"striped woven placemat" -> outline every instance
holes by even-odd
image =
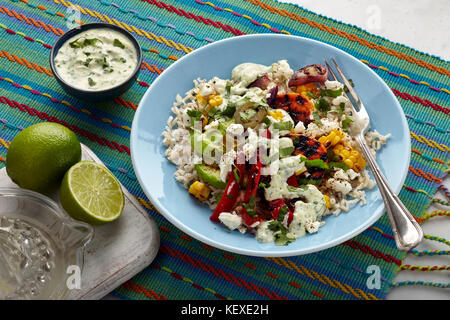
[[[448,266],[409,266],[402,263],[406,255],[396,249],[387,217],[382,218],[366,231],[341,245],[318,253],[288,258],[256,258],[233,254],[210,247],[182,233],[155,211],[140,188],[133,172],[130,156],[129,141],[131,122],[140,99],[151,82],[173,62],[195,49],[220,39],[254,33],[280,33],[304,36],[331,44],[353,55],[372,68],[391,88],[405,111],[411,131],[412,152],[409,172],[400,196],[420,222],[437,215],[448,215],[448,210],[425,214],[431,202],[438,202],[447,209],[449,192],[441,183],[448,170],[450,77],[449,63],[438,58],[370,34],[361,29],[318,15],[298,7],[267,0],[214,0],[207,2],[196,0],[73,0],[3,0],[0,5],[0,167],[4,165],[8,144],[21,129],[38,122],[49,121],[61,123],[76,132],[82,142],[94,150],[120,180],[139,200],[158,224],[161,232],[161,248],[155,260],[149,267],[114,291],[117,296],[128,299],[384,299],[390,287],[414,284],[448,287],[448,283],[409,282],[393,283],[394,276],[402,269],[428,271],[448,269]],[[64,93],[50,72],[48,58],[53,42],[71,26],[100,21],[118,25],[135,34],[144,51],[144,60],[139,78],[130,90],[112,102],[94,105],[82,103]],[[448,254],[448,251],[411,251],[415,255]],[[373,265],[380,271],[380,288],[372,280]],[[440,188],[446,200],[435,199],[434,194]],[[445,239],[427,235],[426,239],[449,243]]]

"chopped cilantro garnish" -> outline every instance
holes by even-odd
[[[354,87],[355,86],[353,81],[354,80],[350,79],[348,80],[352,87]],[[349,90],[347,86],[345,84],[344,86],[344,90],[345,92],[349,92]]]
[[[351,124],[349,123],[355,122],[350,118],[346,117],[342,122],[342,128],[344,132],[348,132],[348,126]]]
[[[322,124],[318,111],[314,111],[316,112],[313,112],[314,123],[320,127],[321,125],[322,127]]]
[[[226,90],[226,97],[229,97],[231,93],[232,82],[228,81],[227,80],[225,88]]]
[[[94,38],[89,39],[85,37],[83,41],[79,41],[83,38],[79,38],[69,43],[69,46],[73,48],[83,48],[87,46],[92,45],[97,41],[99,41],[103,43],[100,39]]]
[[[325,89],[321,90],[321,96],[324,97],[324,96],[329,97],[335,98],[342,95],[342,93],[343,89],[334,90],[328,89]]]
[[[195,125],[193,124],[197,121],[200,121],[202,115],[201,111],[190,109],[186,112],[189,117],[190,117],[191,121],[191,125]]]
[[[89,77],[88,80],[89,86],[93,86],[96,85],[96,82]]]
[[[316,99],[318,99],[318,97],[314,94],[311,92],[307,92],[306,95],[311,98]]]
[[[95,59],[95,62],[101,65],[103,69],[105,69],[109,67],[109,65],[106,59],[106,57],[102,58],[104,59]]]
[[[252,217],[258,216],[255,210],[255,194],[252,194],[250,197],[248,204],[247,203],[243,203],[243,206],[246,210],[248,214]]]
[[[85,62],[82,64],[87,67],[88,67],[90,62],[92,61],[92,58],[87,58]]]
[[[263,120],[264,123],[268,126],[270,126],[272,124],[271,120],[267,117],[266,116]]]
[[[288,207],[286,205],[279,209],[277,220],[274,220],[270,221],[267,228],[275,233],[275,244],[278,245],[286,245],[291,242],[295,240],[296,239],[288,236],[287,235],[288,230],[283,224],[283,223],[285,216],[289,211]]]
[[[259,188],[261,188],[265,189],[270,187],[270,184],[264,183],[265,182],[260,182],[259,184]]]
[[[350,168],[343,162],[331,162],[328,164],[330,168],[340,168],[344,170],[345,171],[346,171]]]
[[[118,48],[124,49],[125,47],[125,46],[120,40],[116,39],[114,39],[113,44],[116,47],[120,47]]]
[[[221,113],[222,116],[230,117],[234,117],[233,116],[236,110],[236,104],[234,103],[228,103],[226,107]]]
[[[234,177],[238,184],[240,183],[240,180],[239,171],[237,167],[235,167],[235,170],[234,168],[233,173]]]
[[[337,162],[341,161],[341,157],[340,156],[335,154],[333,150],[330,147],[327,152],[327,156],[331,163],[332,162]]]
[[[321,112],[326,112],[330,110],[331,108],[330,104],[323,98],[319,98],[318,102],[315,103],[315,109]]]

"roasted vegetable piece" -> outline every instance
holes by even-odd
[[[305,96],[301,94],[297,93],[287,93],[285,94],[277,95],[275,102],[275,108],[284,110],[289,114],[296,124],[300,121],[306,124],[311,123],[310,116],[311,113],[314,109],[314,104]]]
[[[223,195],[212,215],[210,216],[210,220],[217,222],[219,222],[219,215],[223,212],[230,212],[234,206],[240,194],[241,190],[240,182],[242,181],[245,175],[245,164],[238,164],[236,163],[234,171],[230,175]]]
[[[188,191],[191,194],[195,197],[201,201],[204,201],[208,199],[210,192],[211,191],[206,184],[203,183],[198,181],[195,181],[190,187]]]
[[[267,102],[270,107],[273,107],[275,103],[276,97],[278,93],[278,86],[275,86],[269,90],[270,95],[267,99]]]
[[[267,88],[271,81],[269,77],[265,74],[264,74],[259,77],[253,82],[248,86],[248,88],[255,87],[257,87],[263,90],[267,89]]]
[[[271,207],[272,211],[272,218],[275,220],[277,220],[281,209],[285,210],[289,210],[287,212],[288,215],[287,224],[289,226],[293,219],[293,214],[283,199],[278,199],[269,202],[269,206]]]
[[[294,155],[303,155],[309,160],[320,159],[327,162],[328,158],[327,153],[327,149],[317,140],[313,138],[306,136],[307,135],[292,134],[293,142],[295,148]]]
[[[288,87],[299,86],[307,83],[316,82],[325,82],[328,77],[328,71],[326,67],[318,64],[313,64],[315,65],[310,65],[296,71],[291,78],[288,83]]]
[[[294,151],[294,155],[301,155],[305,156],[309,160],[322,160],[322,163],[328,163],[328,158],[327,149],[317,140],[307,136],[303,135],[292,135],[295,149]],[[308,172],[311,176],[307,177],[311,180],[316,180],[320,181],[325,173],[326,169],[318,167],[313,166],[308,168]]]

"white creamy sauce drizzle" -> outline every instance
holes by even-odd
[[[306,234],[307,229],[311,230],[310,224],[315,225],[319,223],[325,210],[325,200],[322,193],[314,185],[308,185],[301,188],[296,188],[290,187],[287,183],[287,179],[297,172],[303,169],[305,165],[300,156],[293,156],[279,160],[279,169],[278,174],[273,175],[269,187],[265,189],[265,198],[269,201],[280,199],[287,199],[304,198],[306,202],[298,200],[295,204],[295,211],[293,212],[294,218],[289,226],[287,235],[292,238],[298,238]],[[262,222],[257,230],[256,235],[256,239],[261,242],[273,242],[275,238],[274,232],[269,229],[269,225],[272,220]]]
[[[56,70],[63,80],[77,88],[94,91],[107,89],[115,86],[125,81],[135,71],[137,64],[137,53],[133,44],[126,36],[119,32],[104,28],[91,29],[74,36],[65,42],[58,51],[54,61],[55,62]]]

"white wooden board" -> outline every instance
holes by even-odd
[[[124,210],[120,218],[114,222],[101,226],[95,226],[93,238],[87,246],[84,255],[84,266],[82,272],[80,289],[71,289],[65,299],[100,299],[141,271],[151,263],[158,252],[160,240],[158,227],[134,197],[122,185],[126,200]],[[0,187],[19,188],[7,176],[5,167],[0,172]],[[88,160],[102,163],[100,159],[86,146],[82,144],[82,160]],[[56,195],[52,197],[59,204],[58,196]]]

